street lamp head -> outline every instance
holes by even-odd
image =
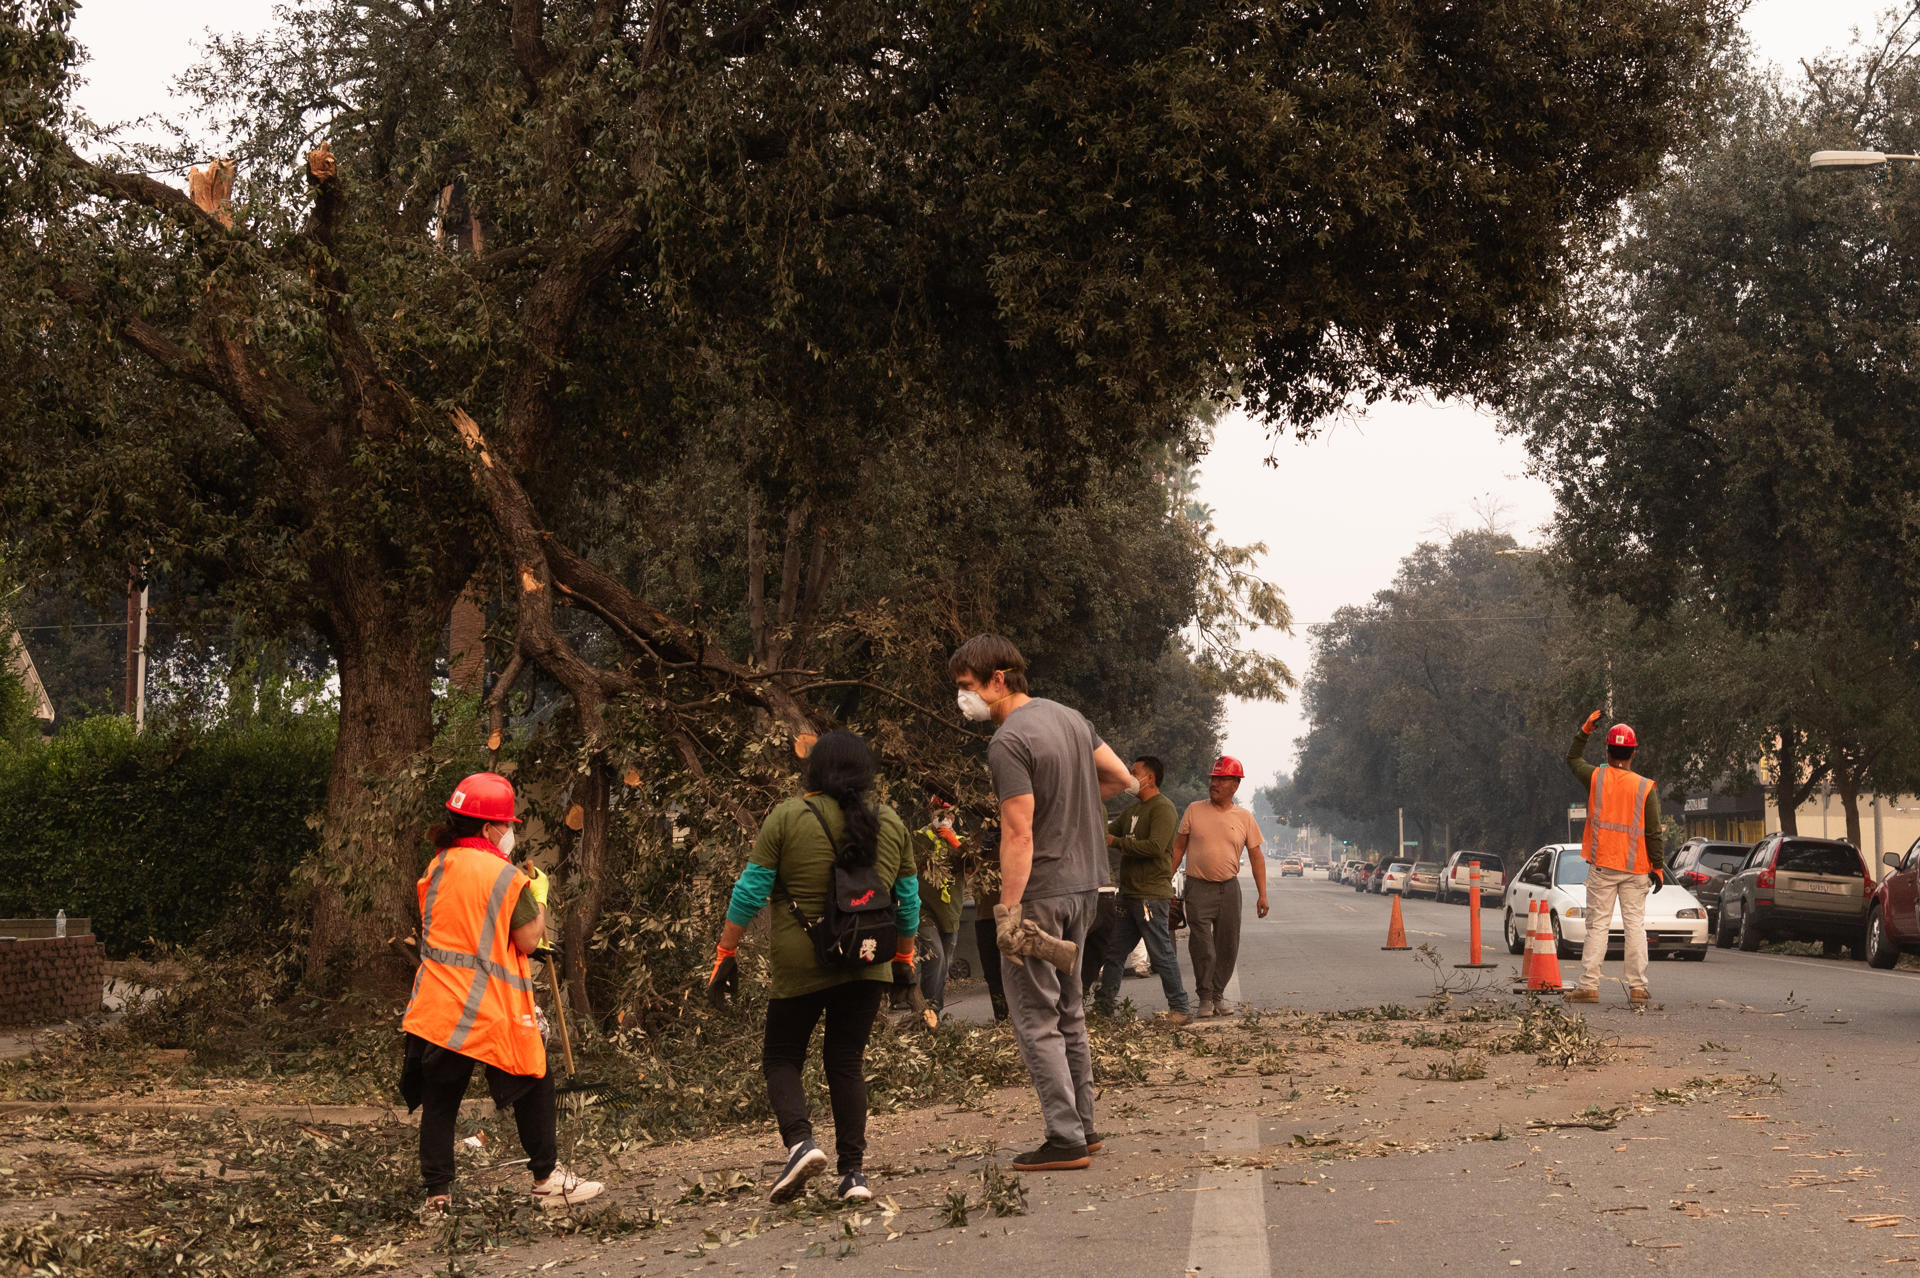
[[[1888,163],[1890,159],[1908,157],[1893,157],[1878,151],[1824,150],[1812,153],[1809,166],[1816,169],[1831,168],[1851,169],[1879,167]]]

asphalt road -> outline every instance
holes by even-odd
[[[1534,1133],[1519,1141],[1466,1143],[1403,1156],[1327,1164],[1311,1186],[1227,1170],[1179,1210],[1105,1223],[1104,1233],[1054,1205],[973,1244],[965,1272],[1182,1273],[1211,1278],[1306,1271],[1325,1276],[1464,1272],[1885,1273],[1889,1264],[1920,1266],[1920,1206],[1908,1207],[1908,1186],[1920,1185],[1920,1153],[1911,1137],[1920,1117],[1904,1098],[1920,1081],[1920,972],[1876,971],[1857,961],[1712,950],[1704,962],[1655,960],[1650,970],[1651,1007],[1629,1008],[1617,959],[1604,967],[1601,1005],[1578,1008],[1604,1038],[1646,1048],[1650,1061],[1779,1082],[1767,1099],[1696,1103],[1629,1114],[1614,1131]],[[1272,881],[1268,919],[1255,917],[1251,878],[1243,875],[1244,927],[1238,975],[1239,996],[1260,1007],[1330,1012],[1392,1003],[1424,1007],[1438,975],[1465,980],[1468,908],[1419,900],[1402,902],[1410,942],[1439,950],[1443,972],[1407,953],[1383,952],[1392,902],[1314,877]],[[1221,1130],[1195,1129],[1204,1148],[1284,1149],[1299,1126],[1250,1115],[1220,1115]],[[1503,966],[1482,976],[1479,998],[1505,994],[1520,970],[1501,942],[1498,902],[1482,906],[1486,958]],[[1157,979],[1128,979],[1122,992],[1147,1013],[1163,1007]],[[985,1015],[985,997],[975,991],[955,1009],[962,1015]],[[880,1253],[851,1272],[892,1272]],[[1577,961],[1562,963],[1563,980],[1577,980]],[[1061,1173],[1055,1203],[1074,1188]]]
[[[803,1233],[777,1230],[697,1258],[617,1241],[556,1271],[568,1275],[649,1273],[992,1274],[1015,1278],[1132,1275],[1238,1278],[1307,1272],[1323,1278],[1460,1273],[1873,1274],[1920,1263],[1920,1206],[1908,1202],[1920,1179],[1919,1116],[1904,1098],[1920,1076],[1920,973],[1874,972],[1858,962],[1713,950],[1704,962],[1655,961],[1650,1007],[1629,1008],[1613,962],[1598,1006],[1577,1008],[1614,1051],[1607,1065],[1559,1070],[1523,1054],[1499,1054],[1482,1081],[1429,1081],[1394,1059],[1344,1088],[1324,1088],[1344,1066],[1333,1056],[1288,1094],[1288,1080],[1241,1077],[1226,1090],[1169,1083],[1110,1094],[1097,1103],[1109,1144],[1088,1171],[1028,1175],[1028,1214],[883,1237],[870,1213],[858,1243],[840,1243],[833,1220]],[[1255,918],[1249,880],[1238,982],[1240,997],[1262,1008],[1332,1012],[1394,1004],[1420,1009],[1466,953],[1466,907],[1406,902],[1410,941],[1433,944],[1445,962],[1439,972],[1412,954],[1382,952],[1391,902],[1316,878],[1274,881],[1269,919]],[[1015,1094],[1001,1109],[1008,1147],[1039,1133],[1031,1098]],[[1505,999],[1518,962],[1499,947],[1493,980],[1462,999]],[[1162,1007],[1157,979],[1128,979],[1124,992],[1146,1013]],[[1620,1114],[1607,1131],[1562,1125],[1591,1106]],[[976,1020],[989,1013],[977,980],[949,1010]],[[1381,1036],[1367,1042],[1395,1042],[1411,1023],[1372,1021]],[[909,1130],[882,1159],[919,1158]],[[1344,1148],[1320,1150],[1318,1134],[1336,1123]],[[1488,939],[1497,937],[1499,912],[1483,910]],[[530,1268],[518,1253],[492,1274]]]

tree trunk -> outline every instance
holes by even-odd
[[[1776,773],[1773,785],[1774,800],[1779,814],[1781,832],[1790,836],[1798,835],[1797,821],[1799,756],[1795,731],[1785,727],[1779,734],[1779,745],[1776,756]]]
[[[593,1005],[588,991],[586,957],[604,897],[610,815],[609,805],[610,773],[603,754],[595,753],[584,779],[585,792],[577,798],[584,810],[584,821],[568,867],[568,904],[563,923],[563,959],[572,1010],[577,1019],[593,1019]]]
[[[332,975],[349,975],[380,987],[403,988],[410,975],[386,943],[390,937],[410,935],[416,926],[415,885],[421,861],[420,792],[408,766],[433,743],[432,682],[434,655],[452,597],[429,596],[397,601],[384,597],[376,583],[348,589],[350,604],[333,610],[333,646],[341,681],[338,737],[329,778],[321,847],[312,870],[315,890],[306,965],[308,983],[319,984]]]
[[[1836,784],[1842,800],[1847,839],[1856,850],[1863,848],[1859,801],[1861,786],[1860,768],[1850,766],[1839,771]]]

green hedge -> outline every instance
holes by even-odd
[[[272,724],[181,733],[135,734],[129,719],[102,716],[75,722],[50,742],[0,750],[0,917],[89,916],[101,944],[116,957],[143,950],[152,943],[181,944],[207,939],[232,946],[284,919],[293,869],[318,843],[307,818],[321,810],[334,733],[330,716]]]

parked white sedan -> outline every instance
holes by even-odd
[[[1510,954],[1523,954],[1530,900],[1541,899],[1547,901],[1560,956],[1567,959],[1581,954],[1587,934],[1585,883],[1589,867],[1581,856],[1579,843],[1550,844],[1537,850],[1508,882],[1504,898],[1504,928]],[[1669,883],[1649,896],[1645,915],[1649,954],[1675,954],[1694,961],[1704,960],[1709,943],[1706,910],[1688,890]],[[1617,951],[1624,943],[1617,910],[1610,926],[1609,949]]]

